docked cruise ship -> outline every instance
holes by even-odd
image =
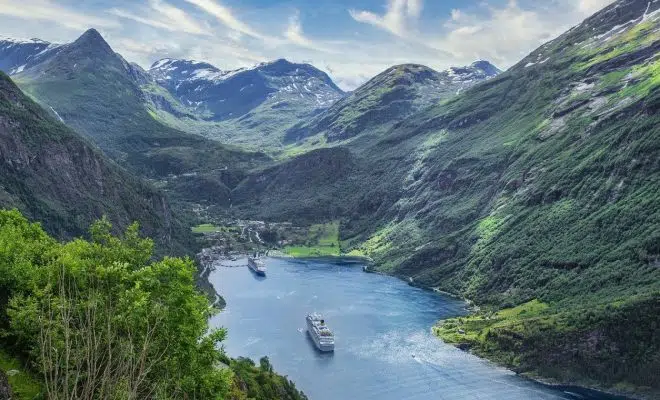
[[[333,333],[327,326],[321,315],[316,313],[308,314],[306,318],[308,332],[316,346],[321,352],[333,352],[335,343]]]
[[[254,257],[248,257],[248,265],[249,269],[255,273],[257,275],[262,276],[266,276],[266,267],[264,262],[257,257],[256,256]]]

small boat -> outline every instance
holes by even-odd
[[[256,256],[252,257],[248,257],[248,268],[257,275],[260,276],[266,276],[266,267],[264,262]]]

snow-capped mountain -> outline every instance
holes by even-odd
[[[167,58],[154,63],[148,71],[158,84],[164,87],[185,106],[190,107],[208,120],[219,121],[240,118],[260,107],[284,109],[298,115],[312,113],[330,106],[340,99],[344,94],[325,73],[308,64],[295,64],[282,59],[271,62],[259,64],[253,67],[225,71],[205,62]]]
[[[153,79],[139,65],[127,62],[122,56],[115,52],[95,29],[89,29],[73,42],[62,44],[57,44],[37,39],[24,40],[20,39],[0,38],[0,69],[9,75],[26,74],[35,75],[46,73],[80,70],[85,66],[95,70],[105,63],[114,65],[126,71],[136,83],[145,83]],[[58,59],[54,70],[50,64],[52,59]]]
[[[8,74],[20,73],[25,69],[40,62],[44,58],[58,49],[60,45],[51,43],[38,39],[17,39],[0,37],[0,69]]]
[[[412,114],[442,100],[454,96],[478,83],[498,75],[501,71],[487,61],[480,60],[468,66],[460,67],[452,67],[444,71],[439,72],[423,65],[411,64],[398,65],[390,68],[373,78],[339,101],[321,114],[310,120],[304,121],[289,129],[286,135],[286,141],[295,142],[322,133],[326,136],[328,141],[346,140],[365,132],[383,131]]]
[[[446,70],[439,73],[442,76],[453,83],[457,84],[461,83],[468,84],[478,82],[498,75],[503,72],[489,62],[484,60],[479,60],[468,66],[458,67],[451,67]]]
[[[39,39],[21,40],[0,38],[0,69],[9,74],[34,79],[48,75],[74,74],[83,70],[93,72],[111,67],[132,81],[131,92],[148,106],[157,118],[176,128],[226,142],[258,147],[266,145],[279,145],[285,137],[294,141],[326,130],[330,141],[349,138],[375,127],[382,128],[440,100],[455,95],[477,83],[496,75],[501,72],[487,61],[478,61],[466,67],[453,67],[441,72],[420,65],[408,64],[392,67],[349,94],[344,93],[327,74],[311,65],[294,63],[282,59],[233,70],[223,70],[207,62],[167,58],[157,61],[146,71],[115,53],[96,30],[90,29],[73,43],[53,44]]]

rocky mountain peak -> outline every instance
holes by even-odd
[[[70,47],[80,49],[89,52],[95,52],[101,54],[115,54],[110,46],[96,29],[92,28],[84,32],[78,39],[71,43]]]
[[[307,116],[320,108],[326,108],[343,96],[343,92],[338,88],[327,74],[308,64],[297,64],[284,59],[280,59],[234,70],[223,70],[207,62],[188,60],[165,58],[154,63],[148,71],[158,84],[166,89],[185,106],[191,108],[194,113],[202,114],[211,121],[220,121],[240,118],[252,112],[257,108],[264,110],[275,107],[278,114],[289,112],[294,114],[293,119]]]
[[[320,133],[325,134],[328,141],[334,141],[350,139],[364,132],[386,131],[389,127],[411,115],[442,100],[456,95],[476,84],[499,74],[500,70],[487,61],[480,60],[470,65],[462,67],[452,67],[443,72],[439,72],[427,66],[416,64],[403,64],[390,67],[358,88],[350,94],[310,121],[296,125],[286,133],[286,141],[295,142]]]
[[[500,74],[502,71],[489,62],[484,60],[479,60],[467,66],[455,67],[451,67],[441,73],[445,79],[455,83],[472,83],[491,78]]]
[[[495,66],[493,64],[486,60],[479,60],[472,63],[471,66],[472,67],[479,70],[483,71],[485,75],[492,77],[493,77],[501,73],[502,71]]]

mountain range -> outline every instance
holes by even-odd
[[[50,46],[47,52],[26,57],[29,67],[17,67],[11,78],[25,91],[56,117],[97,144],[104,153],[125,168],[144,178],[151,179],[164,189],[187,199],[193,193],[212,197],[221,203],[229,198],[229,190],[226,185],[240,178],[244,170],[253,162],[265,162],[268,158],[264,155],[229,147],[195,134],[169,127],[153,117],[148,106],[147,98],[140,86],[148,77],[140,67],[126,61],[110,47],[96,30],[90,29],[75,41],[69,44]],[[207,188],[203,193],[195,189],[199,187]]]
[[[22,89],[42,106],[39,118],[75,137],[117,174],[138,175],[131,193],[141,193],[136,201],[163,197],[183,211],[195,204],[210,205],[232,217],[307,224],[339,221],[342,251],[371,259],[378,271],[398,276],[416,285],[465,297],[482,307],[481,319],[450,321],[436,329],[442,337],[523,373],[569,383],[655,396],[660,392],[655,371],[660,370],[660,347],[657,316],[660,311],[660,148],[660,10],[660,1],[618,0],[571,30],[541,46],[504,73],[485,60],[440,72],[414,63],[391,67],[350,93],[343,93],[326,74],[309,65],[280,60],[234,71],[223,71],[206,62],[162,59],[146,70],[121,58],[95,30],[89,30],[72,44],[55,45],[37,40],[0,42],[0,65]],[[28,199],[58,197],[35,186],[17,189],[5,185],[4,202],[30,208]],[[58,205],[32,213],[57,225]],[[5,91],[19,93],[6,77]],[[141,216],[115,210],[123,219]],[[69,163],[79,168],[87,168],[74,158]],[[92,189],[68,184],[81,193]],[[36,167],[29,167],[30,174],[41,176]],[[163,190],[151,189],[145,179]]]
[[[384,130],[393,123],[427,106],[455,95],[477,83],[495,76],[502,72],[487,61],[479,61],[465,67],[453,67],[441,72],[419,65],[403,65],[390,68],[352,93],[346,94],[323,72],[308,64],[296,64],[283,59],[259,64],[253,67],[224,71],[206,62],[165,58],[156,62],[146,71],[137,65],[128,63],[119,55],[113,52],[96,31],[89,31],[73,44],[57,45],[36,39],[28,40],[0,40],[0,69],[20,79],[26,69],[34,71],[33,77],[43,72],[34,66],[45,63],[64,49],[81,45],[87,35],[113,60],[103,60],[109,65],[113,64],[141,88],[140,96],[150,112],[161,122],[176,129],[199,134],[208,138],[262,150],[289,144],[316,136],[327,128],[332,132],[324,132],[320,138],[325,142],[351,138],[358,132],[369,130],[380,124]],[[350,114],[351,109],[359,110],[360,116],[353,121]],[[350,126],[342,126],[348,120],[355,122]]]
[[[487,61],[479,61],[465,67],[453,67],[445,71],[439,72],[421,65],[401,65],[390,68],[372,79],[332,106],[327,111],[308,121],[302,122],[287,131],[285,140],[289,143],[320,134],[324,142],[333,142],[350,139],[361,133],[368,132],[374,134],[385,131],[398,122],[420,110],[457,95],[462,91],[478,83],[497,76],[501,71]]]
[[[162,120],[176,127],[195,131],[213,139],[260,148],[275,145],[281,140],[281,132],[295,121],[308,118],[327,108],[341,98],[344,94],[325,73],[308,64],[295,64],[282,59],[232,71],[223,71],[207,63],[195,61],[164,59],[155,63],[148,71],[155,83],[144,87],[146,92],[152,94],[152,106]],[[173,101],[162,94],[162,89],[166,90]]]

